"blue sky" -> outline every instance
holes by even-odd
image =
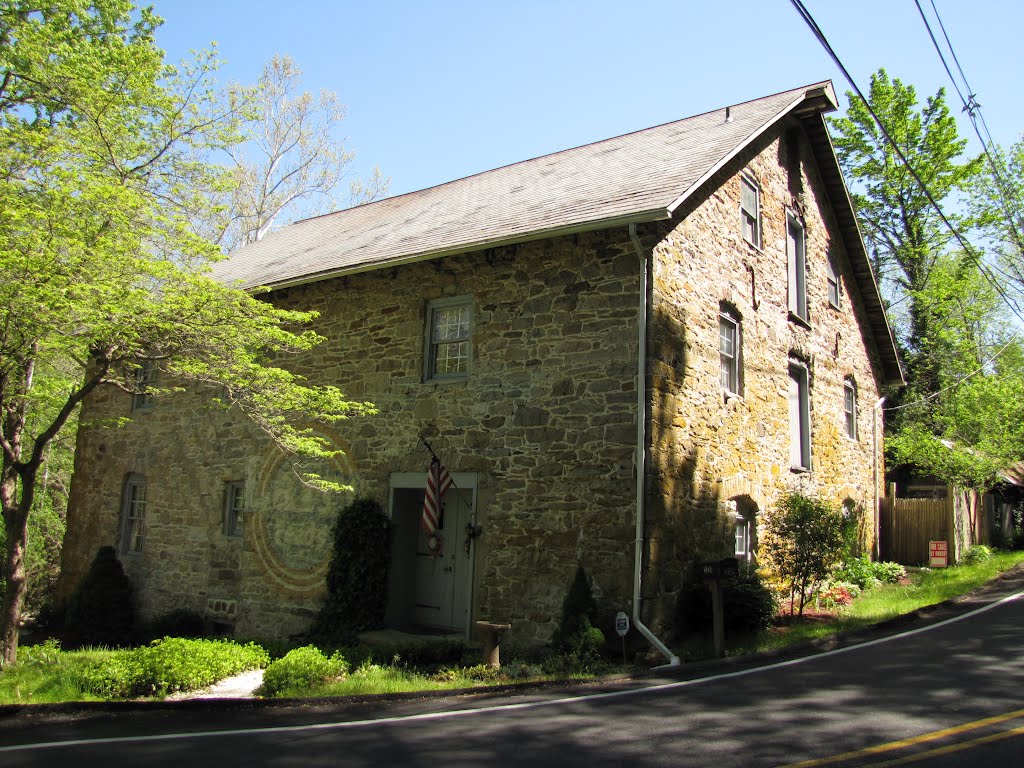
[[[353,171],[362,176],[375,165],[392,178],[391,194],[407,192],[540,155],[663,123],[824,79],[832,79],[840,95],[849,87],[788,0],[630,0],[469,1],[347,0],[153,0],[166,22],[157,39],[172,61],[215,40],[226,63],[223,78],[254,82],[264,62],[276,53],[291,55],[304,70],[306,87],[334,89],[349,110],[343,131],[357,156]],[[883,65],[892,76],[916,85],[921,100],[944,85],[956,113],[960,105],[912,0],[804,0],[858,85],[866,90],[870,74]],[[1019,81],[1024,73],[1024,4],[1016,0],[934,0],[995,140],[1006,145],[1019,139],[1024,125]],[[974,136],[966,117],[960,119],[961,133]],[[929,12],[932,0],[920,0]]]

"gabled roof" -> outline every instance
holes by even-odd
[[[433,187],[291,224],[240,250],[214,266],[214,277],[244,287],[282,287],[495,246],[621,225],[670,219],[674,211],[717,171],[778,122],[790,115],[806,118],[821,170],[837,213],[889,382],[903,381],[895,347],[842,177],[820,114],[837,108],[833,85],[826,81],[644,130],[510,165]]]

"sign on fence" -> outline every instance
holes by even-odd
[[[948,556],[947,541],[929,541],[929,567],[936,568],[945,568],[948,564]]]

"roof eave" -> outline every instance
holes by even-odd
[[[349,267],[343,267],[258,283],[239,282],[236,287],[246,290],[264,289],[279,290],[319,282],[333,278],[390,268],[488,249],[545,239],[607,229],[634,224],[662,221],[671,218],[671,211],[661,207],[624,215],[578,223],[573,225],[533,231],[510,237],[487,239],[460,244],[448,248],[425,251],[385,261],[365,263]]]

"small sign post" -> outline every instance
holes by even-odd
[[[948,565],[948,545],[947,541],[929,541],[929,567],[936,568],[946,568]]]
[[[722,589],[722,580],[737,577],[739,569],[739,564],[737,558],[729,557],[721,560],[702,562],[698,564],[698,572],[710,589],[712,598],[713,633],[716,657],[724,657],[724,603]]]
[[[617,633],[621,639],[622,644],[623,664],[626,665],[626,643],[625,638],[628,633],[630,624],[627,614],[620,610],[615,617],[615,628]]]

